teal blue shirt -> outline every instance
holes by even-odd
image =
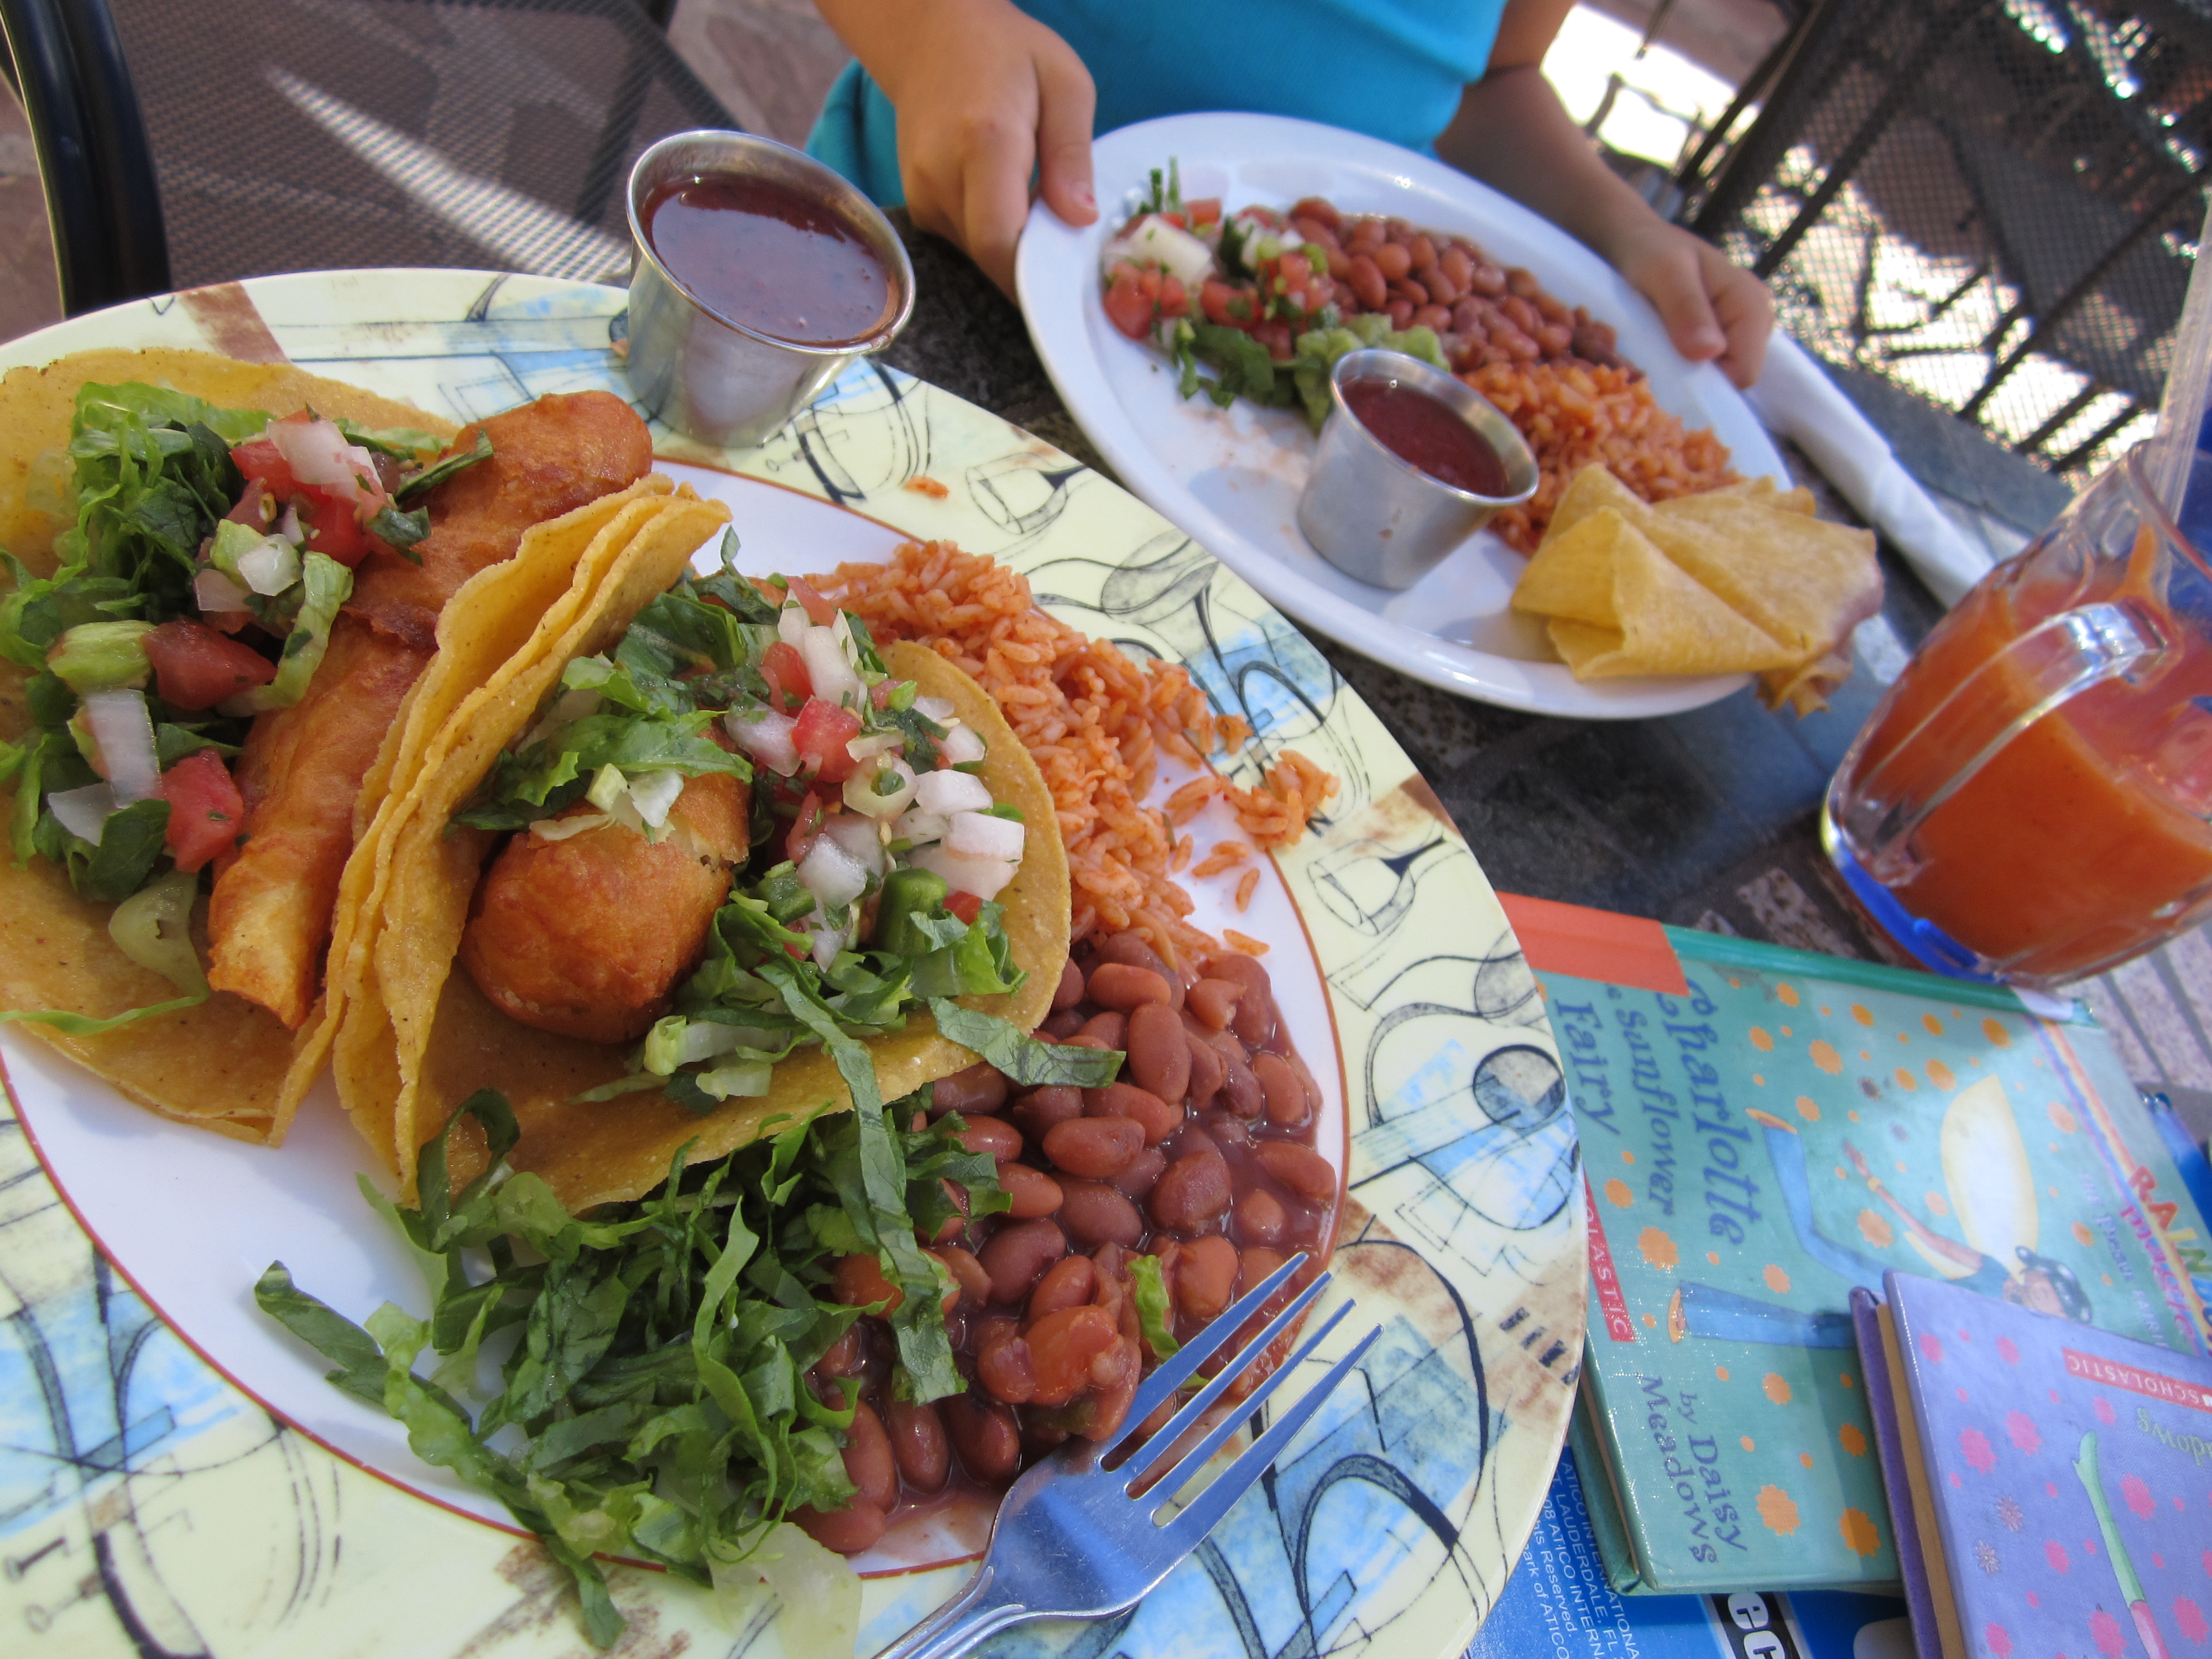
[[[1088,66],[1097,85],[1097,132],[1164,115],[1209,110],[1276,113],[1320,121],[1425,152],[1454,115],[1465,87],[1485,72],[1505,0],[1210,0],[1201,7],[1145,0],[1021,0],[1021,9],[1059,33]],[[805,147],[887,207],[904,202],[897,168],[896,112],[886,97],[855,62],[836,81]]]

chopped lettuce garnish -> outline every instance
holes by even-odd
[[[1106,1086],[1116,1077],[1125,1055],[1121,1052],[1039,1042],[1002,1018],[963,1007],[945,999],[935,998],[928,1005],[940,1034],[975,1052],[1021,1088],[1061,1085],[1085,1088]]]
[[[428,1267],[442,1257],[445,1273],[427,1320],[386,1304],[363,1328],[295,1285],[280,1262],[255,1287],[259,1306],[332,1364],[330,1381],[405,1423],[413,1449],[499,1498],[575,1577],[591,1640],[609,1647],[623,1632],[594,1553],[644,1559],[707,1588],[788,1535],[777,1529],[793,1508],[838,1508],[853,1495],[839,1449],[850,1408],[816,1401],[804,1375],[860,1315],[833,1299],[830,1279],[838,1255],[872,1250],[908,1295],[891,1321],[917,1399],[936,1398],[966,1386],[951,1362],[933,1265],[915,1241],[951,1211],[942,1182],[964,1186],[977,1213],[1006,1208],[990,1158],[962,1147],[956,1117],[915,1133],[901,1130],[920,1097],[883,1109],[863,1050],[849,1080],[864,1109],[791,1127],[722,1160],[686,1170],[679,1151],[665,1187],[647,1199],[571,1218],[540,1177],[505,1167],[518,1132],[505,1099],[489,1090],[470,1098],[423,1154],[415,1209],[379,1203]],[[523,1328],[489,1400],[474,1414],[461,1400],[473,1376],[458,1369],[417,1376],[414,1363],[426,1347],[453,1365],[492,1334]],[[486,1171],[454,1194],[446,1151],[463,1117],[474,1117],[489,1143]],[[511,1455],[491,1443],[510,1424],[529,1437]]]
[[[1158,1256],[1144,1255],[1133,1258],[1130,1262],[1134,1299],[1145,1341],[1152,1351],[1154,1361],[1164,1361],[1177,1352],[1181,1344],[1174,1335],[1170,1297]]]
[[[283,597],[292,613],[283,623],[285,638],[275,679],[264,686],[253,687],[226,701],[222,712],[240,718],[294,705],[301,700],[326,653],[330,634],[340,609],[352,592],[352,571],[321,553],[309,552],[303,557],[301,580]]]
[[[495,452],[488,434],[480,427],[477,430],[476,442],[470,451],[454,453],[404,477],[393,495],[395,501],[408,502],[478,462],[490,459]],[[434,452],[443,446],[428,434],[409,433],[403,435],[409,439],[429,437],[428,444],[418,447]]]

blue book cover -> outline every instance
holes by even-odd
[[[2171,1659],[2206,1652],[2212,1621],[2212,1360],[2139,1342],[1923,1278],[1891,1273],[1881,1316],[1885,1364],[1895,1382],[1908,1492],[1893,1492],[1893,1507],[1911,1504],[1918,1519],[1918,1556],[1904,1563],[1907,1575],[1923,1577],[1937,1627],[1932,1646],[1947,1659]]]
[[[1542,1511],[1516,1570],[1468,1650],[1468,1659],[1913,1659],[1905,1607],[1895,1599],[1850,1593],[1736,1593],[1725,1595],[1638,1596],[1625,1599],[1609,1589],[1573,1452],[1564,1452]]]

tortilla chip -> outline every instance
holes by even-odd
[[[1719,673],[1780,666],[1790,655],[1778,642],[1741,618],[1667,558],[1616,510],[1605,508],[1581,519],[1565,535],[1547,537],[1513,596],[1514,609],[1545,615],[1554,647],[1579,679],[1644,674]]]
[[[374,427],[410,427],[449,438],[453,424],[378,395],[284,365],[247,364],[197,351],[105,349],[73,354],[42,368],[16,368],[0,379],[0,542],[39,574],[52,574],[53,538],[72,521],[61,495],[68,479],[64,452],[80,387],[136,380],[168,386],[222,406],[286,414],[305,407]],[[70,1036],[45,1025],[19,1024],[151,1110],[243,1139],[275,1144],[291,1115],[285,1084],[294,1035],[262,1007],[220,992],[204,1005],[96,1036]],[[0,1003],[10,1008],[66,1009],[100,1018],[174,998],[175,987],[131,963],[107,936],[109,906],[77,900],[64,872],[39,859],[22,867],[0,853]],[[25,671],[0,664],[0,739],[15,739],[31,725],[22,701]],[[13,793],[0,793],[0,818],[13,809]]]
[[[481,1087],[506,1093],[522,1131],[510,1163],[543,1176],[572,1212],[637,1197],[665,1180],[680,1148],[691,1163],[720,1158],[756,1139],[772,1121],[796,1121],[851,1106],[850,1095],[826,1052],[804,1049],[777,1066],[768,1096],[729,1100],[702,1117],[648,1091],[595,1103],[575,1103],[574,1096],[624,1075],[630,1049],[556,1036],[515,1023],[488,1002],[466,972],[451,971],[436,989],[434,1026],[407,1119],[420,1139],[437,1133],[459,1102]],[[901,641],[884,652],[893,676],[918,681],[923,694],[947,698],[988,745],[981,773],[997,799],[1018,806],[1031,830],[1014,882],[1000,896],[1012,957],[1029,975],[1017,993],[958,1000],[1030,1030],[1046,1015],[1069,945],[1070,878],[1052,797],[1035,763],[988,695],[966,674],[921,645]],[[910,1013],[907,1030],[869,1043],[883,1098],[890,1101],[974,1062],[973,1054],[937,1034],[927,1013]],[[465,798],[497,752],[496,745],[471,768],[441,781],[426,813]],[[466,1180],[482,1151],[472,1123],[458,1136],[454,1179]],[[465,916],[476,879],[442,898],[443,913]],[[568,656],[556,658],[549,684]],[[498,747],[524,728],[519,720]]]

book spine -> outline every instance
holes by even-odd
[[[1922,1559],[1917,1517],[1880,1316],[1881,1297],[1862,1286],[1850,1293],[1850,1310],[1861,1358],[1862,1375],[1887,1501],[1894,1542],[1918,1659],[1942,1659],[1936,1613]]]
[[[1602,1436],[1596,1425],[1588,1369],[1571,1417],[1568,1443],[1581,1483],[1585,1510],[1607,1583],[1616,1595],[1630,1595],[1647,1588],[1623,1520]]]

